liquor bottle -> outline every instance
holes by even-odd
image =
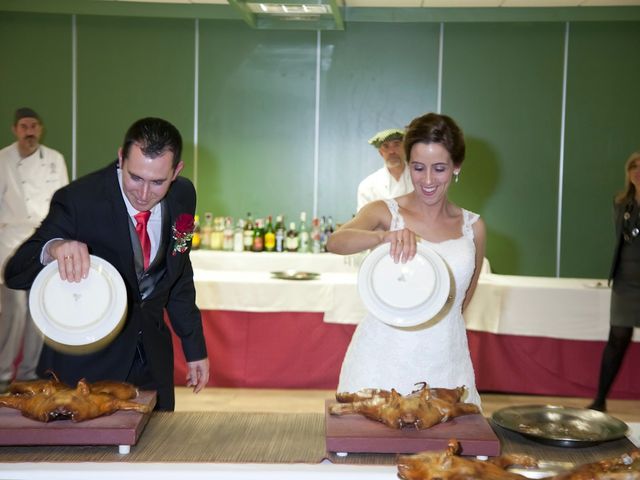
[[[326,247],[326,234],[325,230],[326,222],[326,216],[319,217],[320,242],[320,252],[325,252],[326,250],[325,245]]]
[[[306,222],[306,212],[302,211],[300,215],[299,238],[299,243],[298,252],[304,253],[308,253],[310,250],[310,237],[308,229]]]
[[[223,243],[224,227],[224,217],[215,217],[213,223],[213,229],[211,233],[210,244],[210,248],[213,250],[222,250]]]
[[[275,235],[275,231],[272,222],[272,217],[273,216],[269,215],[265,230],[264,239],[264,250],[268,252],[273,252],[275,249],[275,242],[276,244]]]
[[[276,252],[283,252],[285,249],[285,242],[286,230],[282,214],[277,216],[276,220],[275,231],[275,235],[276,243],[275,248]]]
[[[211,235],[213,228],[212,222],[213,220],[213,216],[211,212],[205,212],[205,222],[202,228],[202,233],[201,244],[203,248],[210,249]]]
[[[322,232],[320,226],[320,221],[317,217],[312,220],[311,239],[311,247],[312,253],[321,253]]]
[[[327,252],[326,247],[326,246],[328,239],[333,232],[334,232],[334,228],[332,216],[329,216],[326,223],[324,228],[323,245],[323,251]]]
[[[232,251],[234,246],[234,234],[233,221],[232,217],[226,217],[225,220],[223,234],[223,240],[222,249],[225,251]]]
[[[200,248],[201,242],[201,230],[199,220],[199,215],[195,215],[194,218],[194,229],[192,239],[192,244],[191,246],[192,250],[197,250]]]
[[[286,237],[285,245],[286,251],[291,252],[297,252],[299,245],[299,240],[298,233],[296,229],[296,225],[295,222],[290,222],[289,229],[287,232]]]
[[[254,226],[251,213],[248,211],[244,227],[244,234],[243,239],[244,237],[243,243],[245,251],[251,251],[253,246]]]
[[[255,223],[255,227],[253,231],[253,235],[252,252],[260,252],[264,251],[264,238],[263,219],[256,219]]]
[[[244,249],[244,225],[245,223],[243,219],[238,219],[233,235],[233,252],[242,252]]]

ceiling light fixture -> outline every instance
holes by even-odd
[[[286,2],[265,0],[258,2],[247,0],[228,0],[230,5],[239,11],[245,21],[254,28],[263,29],[292,29],[343,30],[344,26],[340,9],[338,5],[342,0],[291,0]]]

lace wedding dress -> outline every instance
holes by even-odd
[[[416,389],[415,383],[426,382],[432,387],[453,388],[464,385],[468,392],[463,401],[480,405],[480,398],[475,385],[475,380],[461,307],[475,268],[475,247],[472,225],[479,219],[478,215],[463,209],[463,223],[461,237],[437,243],[421,240],[435,250],[448,264],[455,287],[455,296],[451,308],[444,314],[416,327],[400,328],[387,325],[369,313],[357,327],[347,351],[341,370],[338,392],[353,392],[365,388],[395,389],[402,394],[407,394]],[[404,220],[399,212],[397,202],[393,199],[386,201],[392,216],[391,230],[404,229]]]

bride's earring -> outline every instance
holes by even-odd
[[[459,175],[460,173],[459,171],[455,171],[454,174],[454,183],[458,183],[459,179]]]

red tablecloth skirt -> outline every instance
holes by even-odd
[[[323,313],[272,312],[202,311],[203,324],[211,366],[210,387],[332,389],[337,387],[340,366],[356,325],[331,324],[323,322]],[[597,386],[601,356],[605,341],[580,341],[550,338],[492,334],[487,332],[468,331],[469,345],[475,370],[477,387],[480,391],[579,397],[592,397]],[[628,399],[640,398],[640,373],[632,367],[640,364],[640,344],[632,343],[609,397]],[[186,364],[177,338],[174,334],[175,370],[175,385],[185,385]]]

